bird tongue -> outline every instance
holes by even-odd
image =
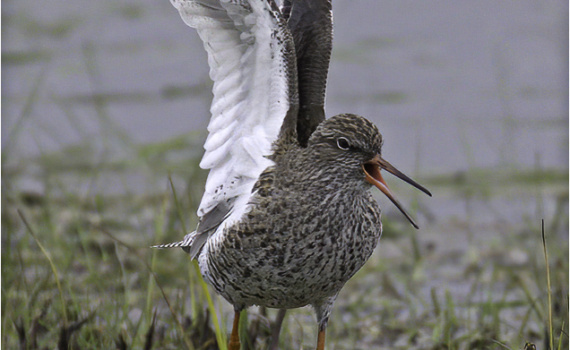
[[[391,173],[406,182],[419,189],[430,196],[432,195],[427,189],[417,183],[394,167],[389,163],[377,155],[370,161],[364,164],[363,168],[367,181],[375,186],[390,199],[393,204],[397,207],[413,226],[418,230],[419,227],[399,202],[388,187],[381,174],[381,170],[383,169]]]

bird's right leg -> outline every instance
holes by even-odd
[[[239,325],[240,311],[235,310],[235,312],[232,330],[229,343],[228,346],[228,350],[240,350],[241,344],[240,345],[239,332]]]
[[[322,327],[324,328],[319,327],[318,337],[317,342],[317,346],[316,350],[324,350],[325,348],[325,340],[326,326]]]
[[[324,300],[319,303],[313,304],[316,313],[318,324],[318,331],[317,346],[316,350],[325,350],[325,337],[328,321],[336,296],[336,294]]]

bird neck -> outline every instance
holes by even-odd
[[[289,150],[280,160],[277,164],[277,172],[285,185],[292,190],[303,191],[310,191],[321,190],[327,192],[333,191],[339,194],[361,193],[366,192],[370,189],[370,185],[366,181],[362,170],[357,164],[351,165],[343,162],[332,157],[327,157],[320,154],[316,154],[309,149],[298,147]]]

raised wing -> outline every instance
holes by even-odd
[[[229,218],[239,219],[245,210],[255,182],[263,170],[273,163],[267,158],[272,152],[272,143],[281,135],[295,132],[295,130],[281,130],[283,125],[294,124],[298,108],[297,85],[293,41],[277,6],[270,0],[171,0],[186,24],[196,29],[207,51],[214,96],[211,107],[211,120],[208,127],[209,135],[204,146],[205,153],[199,166],[210,171],[198,212],[202,224],[208,221],[208,228]],[[198,233],[206,231],[198,226]],[[289,123],[285,120],[289,111]]]
[[[305,146],[310,136],[316,128],[325,118],[324,107],[327,76],[332,48],[332,7],[331,0],[283,0],[282,11],[284,17],[288,22],[288,26],[293,36],[295,45],[297,62],[299,98],[300,106],[297,121],[297,130],[299,143]]]

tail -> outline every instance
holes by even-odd
[[[189,252],[189,250],[195,240],[196,236],[196,231],[193,232],[188,234],[187,234],[182,241],[171,243],[151,246],[151,248],[157,248],[161,249],[170,248],[175,248],[180,247],[187,252]]]
[[[193,260],[198,254],[206,240],[208,236],[207,234],[199,233],[195,230],[194,232],[187,234],[182,241],[171,243],[151,246],[151,248],[157,248],[162,249],[171,248],[175,248],[179,247],[183,249],[186,253],[190,254]]]

